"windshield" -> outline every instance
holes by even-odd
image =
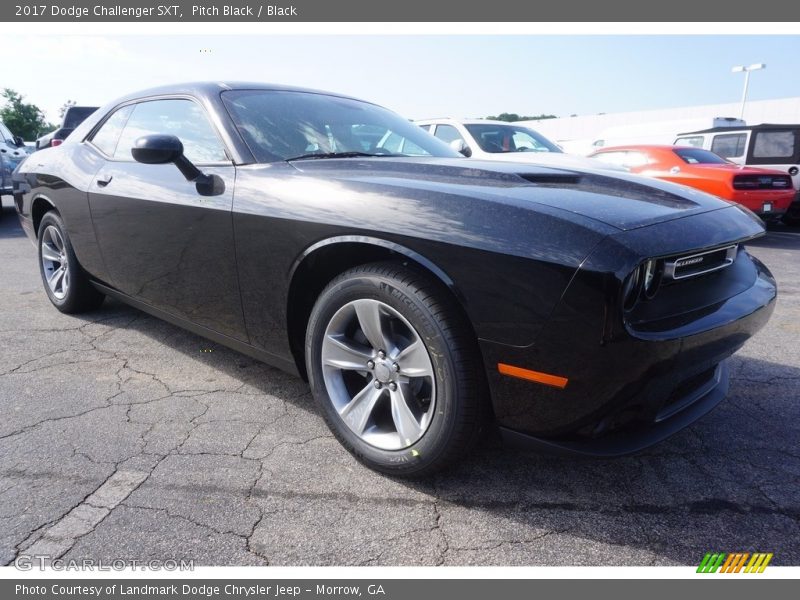
[[[466,128],[483,151],[491,153],[530,152],[543,152],[564,153],[558,146],[534,130],[519,126],[495,124],[465,124]]]
[[[304,158],[330,158],[364,156],[411,156],[462,157],[457,152],[410,122],[386,109],[364,102],[316,93],[261,90],[224,91],[222,99],[235,124],[258,162],[271,162]]]
[[[679,148],[673,150],[683,161],[689,164],[730,164],[727,160],[710,151],[697,148]]]

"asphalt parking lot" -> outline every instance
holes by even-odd
[[[773,551],[773,565],[800,565],[800,232],[777,227],[750,248],[777,276],[781,295],[772,322],[735,357],[730,397],[706,418],[661,445],[636,456],[609,461],[562,459],[504,449],[492,438],[459,467],[425,483],[398,482],[370,472],[349,456],[327,432],[304,382],[116,302],[107,301],[99,311],[78,317],[62,315],[51,307],[41,287],[34,248],[23,234],[7,198],[0,226],[0,565],[11,564],[19,554],[44,554],[71,559],[193,559],[197,565],[652,565],[697,564],[707,551]]]

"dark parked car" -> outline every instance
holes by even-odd
[[[745,243],[763,233],[761,221],[750,212],[701,192],[624,173],[560,170],[522,164],[469,161],[410,122],[376,105],[337,95],[272,85],[205,83],[160,88],[118,99],[87,119],[62,146],[36,153],[14,175],[21,225],[38,247],[44,288],[52,303],[64,313],[96,309],[108,295],[307,379],[332,431],[349,451],[374,469],[399,475],[425,475],[458,459],[472,446],[483,426],[494,421],[511,440],[562,452],[610,456],[635,451],[660,440],[701,417],[721,401],[728,389],[728,357],[769,320],[777,289],[767,268],[746,252]],[[401,138],[404,155],[385,148]]]
[[[2,216],[2,197],[5,195],[11,195],[13,191],[12,186],[12,175],[13,171],[16,167],[28,154],[23,141],[19,136],[13,135],[11,131],[0,121],[0,216]]]
[[[36,141],[36,149],[43,149],[59,145],[71,134],[73,130],[98,109],[98,107],[76,106],[71,106],[65,110],[61,126],[54,131],[39,137]]]

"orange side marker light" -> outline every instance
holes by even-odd
[[[563,389],[568,385],[568,378],[527,369],[510,365],[503,363],[498,363],[498,370],[501,374],[542,384]]]

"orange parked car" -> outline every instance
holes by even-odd
[[[631,172],[693,187],[747,207],[764,219],[776,219],[782,216],[794,199],[796,193],[793,187],[791,178],[786,172],[737,165],[707,150],[694,147],[647,145],[634,145],[604,148],[592,154],[592,157],[608,163],[623,166]]]

